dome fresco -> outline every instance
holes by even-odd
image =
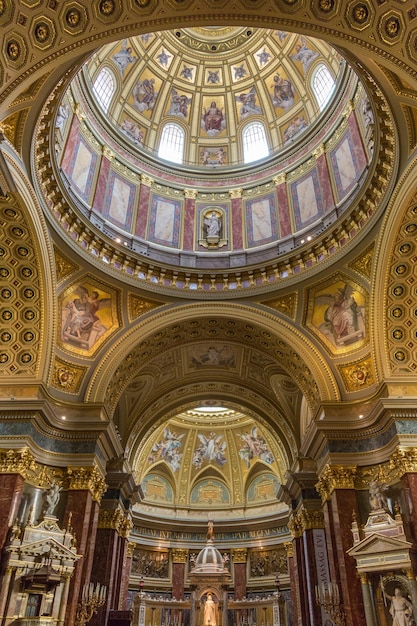
[[[104,46],[90,58],[65,92],[56,120],[56,175],[67,202],[78,215],[77,222],[86,217],[111,245],[159,264],[211,270],[215,256],[217,268],[226,270],[270,261],[322,235],[358,198],[373,157],[373,121],[366,93],[357,76],[335,50],[324,42],[283,31],[230,27],[224,28],[199,28],[145,34]],[[164,286],[182,287],[184,280],[173,280],[165,269]],[[89,251],[79,227],[70,236]],[[244,157],[261,154],[266,149],[265,158],[244,164]],[[200,276],[201,288],[209,291],[213,284]],[[319,99],[332,95],[326,106]],[[163,145],[163,158],[157,155]]]
[[[217,411],[210,410],[209,401],[206,407],[184,411],[157,428],[142,443],[136,455],[136,473],[144,494],[143,504],[137,506],[155,514],[166,515],[164,508],[174,506],[179,516],[189,514],[198,516],[206,514],[207,510],[223,512],[227,509],[232,517],[245,508],[249,517],[256,514],[260,505],[267,508],[269,504],[276,511],[278,489],[286,469],[286,459],[278,439],[268,428],[234,408],[218,407]]]
[[[113,79],[116,98],[112,98],[105,115],[116,130],[137,147],[143,147],[157,155],[164,123],[172,122],[185,133],[185,147],[182,163],[205,167],[235,165],[243,162],[242,133],[250,121],[260,121],[265,132],[269,156],[292,142],[313,124],[321,112],[313,86],[314,78],[318,68],[325,66],[335,82],[339,79],[343,67],[340,56],[327,43],[283,31],[232,27],[228,28],[197,28],[146,34],[119,42],[101,49],[85,67],[85,77],[91,84],[91,90],[102,103],[100,88],[96,82],[105,67]]]

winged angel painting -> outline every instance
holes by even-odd
[[[94,288],[89,284],[78,284],[72,288],[68,294],[62,301],[62,342],[84,350],[89,350],[96,346],[104,336],[114,325],[111,295]]]
[[[226,462],[225,452],[227,443],[222,440],[224,435],[218,435],[212,431],[210,433],[206,434],[199,432],[197,436],[200,442],[198,446],[194,451],[192,463],[197,469],[200,469],[204,461],[210,462],[215,461],[218,465],[223,466]]]
[[[327,293],[322,292],[316,295],[314,302],[315,313],[313,315],[313,320],[318,310],[322,311],[322,317],[319,324],[315,324],[323,335],[336,347],[345,347],[365,337],[365,311],[363,295],[356,291],[354,287],[347,282],[343,283],[339,281],[336,286],[336,290],[332,289]]]

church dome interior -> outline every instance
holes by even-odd
[[[417,407],[417,193],[417,9],[413,2],[377,0],[138,0],[6,0],[0,3],[0,490],[0,620],[2,626],[360,626],[398,626],[391,613],[417,614]]]

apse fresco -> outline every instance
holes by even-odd
[[[141,485],[146,500],[151,500],[156,502],[173,504],[174,500],[174,496],[172,488],[169,482],[163,477],[154,473],[150,473],[143,478]]]
[[[192,463],[195,468],[200,469],[205,464],[211,463],[213,462],[222,467],[227,461],[225,454],[227,445],[223,434],[218,434],[214,431],[207,432],[209,433],[198,432],[197,437],[200,443],[195,449],[193,454]]]
[[[199,346],[191,350],[189,355],[190,365],[197,366],[218,366],[227,367],[234,366],[236,358],[235,351],[231,346],[222,344],[213,344],[206,346]]]
[[[169,465],[173,472],[176,472],[180,467],[183,454],[181,450],[182,446],[182,440],[185,433],[179,434],[175,431],[171,431],[170,428],[166,427],[163,433],[163,438],[154,444],[148,459],[149,463],[152,464],[158,461],[164,461]]]
[[[256,477],[250,484],[247,491],[247,502],[252,504],[261,503],[268,501],[273,501],[277,499],[277,493],[280,483],[276,477],[272,474],[268,473]]]
[[[239,450],[239,455],[248,469],[251,465],[251,461],[259,459],[268,464],[272,464],[274,461],[274,457],[265,440],[259,432],[256,426],[249,431],[240,434],[240,438],[243,444]]]
[[[358,347],[359,342],[363,342],[366,338],[366,298],[362,289],[348,281],[339,280],[321,289],[316,291],[311,306],[311,315],[307,321],[321,338],[334,350]]]
[[[60,341],[65,348],[84,353],[92,354],[113,331],[119,327],[116,310],[116,296],[113,290],[105,290],[94,281],[87,280],[83,282],[77,283],[67,289],[64,295],[60,297],[61,319],[61,332]]]
[[[230,504],[230,496],[229,492],[223,483],[215,479],[208,479],[200,482],[192,489],[190,498],[191,504],[209,505],[210,504]]]

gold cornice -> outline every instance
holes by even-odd
[[[334,466],[326,465],[324,469],[320,474],[318,483],[316,485],[316,489],[320,495],[323,502],[330,499],[331,495],[335,489],[354,489],[355,485],[354,483],[357,470],[357,466],[347,467],[340,465]]]
[[[184,549],[174,548],[176,549],[172,549],[171,556],[172,554],[172,562],[175,563],[186,563],[188,558],[188,549]]]

